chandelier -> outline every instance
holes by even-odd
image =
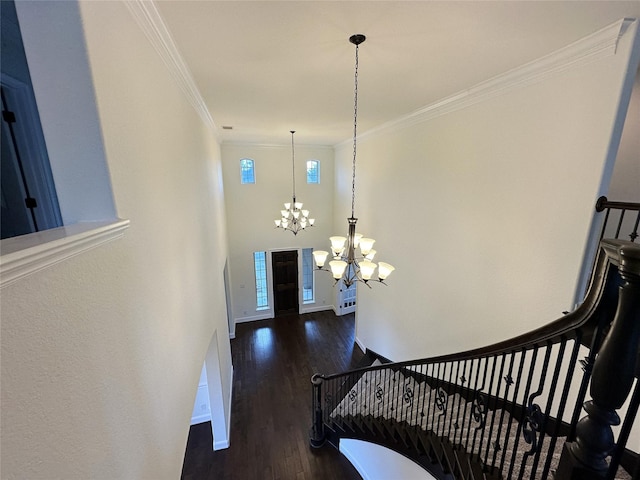
[[[295,185],[295,159],[294,140],[293,138],[295,131],[290,131],[291,135],[292,153],[292,178],[293,188],[292,203],[288,202],[284,203],[284,209],[280,211],[282,218],[274,220],[276,228],[280,228],[291,231],[295,236],[300,231],[313,226],[315,221],[315,218],[308,218],[309,214],[308,210],[302,210],[303,203],[296,200]]]
[[[376,253],[373,247],[374,239],[365,237],[361,234],[356,232],[357,219],[354,214],[355,198],[355,181],[358,91],[358,53],[359,45],[365,41],[366,37],[360,33],[350,36],[349,41],[356,46],[355,57],[354,98],[353,158],[352,167],[352,191],[351,216],[348,220],[348,237],[336,236],[330,237],[331,247],[331,254],[333,258],[329,263],[329,268],[336,282],[342,279],[343,283],[347,288],[359,281],[369,285],[368,281],[377,281],[384,284],[384,280],[392,273],[395,267],[382,261],[377,264],[372,261]],[[330,252],[324,251],[313,251],[314,259],[318,269],[326,271],[325,264]],[[373,278],[376,267],[378,271],[377,278]],[[358,247],[360,252],[356,254]]]

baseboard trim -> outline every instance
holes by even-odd
[[[330,310],[335,310],[333,306],[334,305],[321,305],[319,306],[305,307],[301,308],[299,313],[302,315],[302,314],[313,313]]]
[[[228,440],[224,440],[216,442],[214,440],[213,449],[215,451],[229,448],[230,445]]]
[[[362,341],[356,335],[355,340],[356,345],[361,349],[361,350],[363,354],[367,352],[368,349],[366,347]]]
[[[236,318],[234,321],[236,323],[234,324],[256,321],[273,318],[273,313],[269,311],[268,313],[267,313],[245,317]]]

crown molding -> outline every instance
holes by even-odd
[[[129,220],[118,220],[109,222],[92,222],[80,223],[2,240],[0,244],[1,253],[0,260],[0,289],[26,276],[44,269],[93,248],[123,236],[125,231],[129,226]]]
[[[221,148],[228,147],[250,147],[252,148],[257,147],[267,149],[269,148],[278,149],[286,148],[291,149],[291,143],[287,144],[263,143],[253,143],[249,141],[222,141],[220,144]],[[333,150],[333,145],[321,144],[316,144],[298,143],[296,140],[295,147],[296,149],[301,148],[326,149]]]
[[[619,40],[633,23],[639,20],[631,18],[624,18],[594,33],[550,54],[482,82],[466,90],[461,91],[397,119],[390,121],[366,131],[358,136],[358,140],[383,132],[388,132],[404,128],[430,120],[451,112],[465,108],[522,87],[535,83],[563,71],[590,63],[596,60],[615,55]],[[348,139],[335,146],[339,147],[350,144],[353,139]]]
[[[184,61],[166,25],[152,0],[126,0],[124,3],[148,39],[191,104],[206,125],[217,135],[217,128],[203,99],[188,67]]]

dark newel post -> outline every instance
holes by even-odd
[[[315,448],[318,448],[324,445],[325,441],[322,405],[322,385],[323,379],[318,374],[314,374],[311,380],[313,386],[312,393],[312,425],[310,433],[310,445]]]
[[[620,409],[630,392],[634,379],[634,371],[640,343],[640,248],[630,245],[619,248],[620,262],[619,271],[624,283],[620,288],[617,311],[610,331],[602,346],[594,364],[590,390],[592,400],[585,402],[583,408],[588,414],[577,423],[575,441],[565,444],[559,466],[555,478],[559,480],[588,480],[605,478],[608,466],[606,459],[615,447],[614,438],[611,426],[619,424],[620,420],[616,410]]]

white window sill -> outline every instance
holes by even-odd
[[[129,225],[129,220],[116,220],[118,221],[80,223],[16,237],[0,240],[0,288],[10,284],[26,276],[41,270],[85,251],[122,236]]]

